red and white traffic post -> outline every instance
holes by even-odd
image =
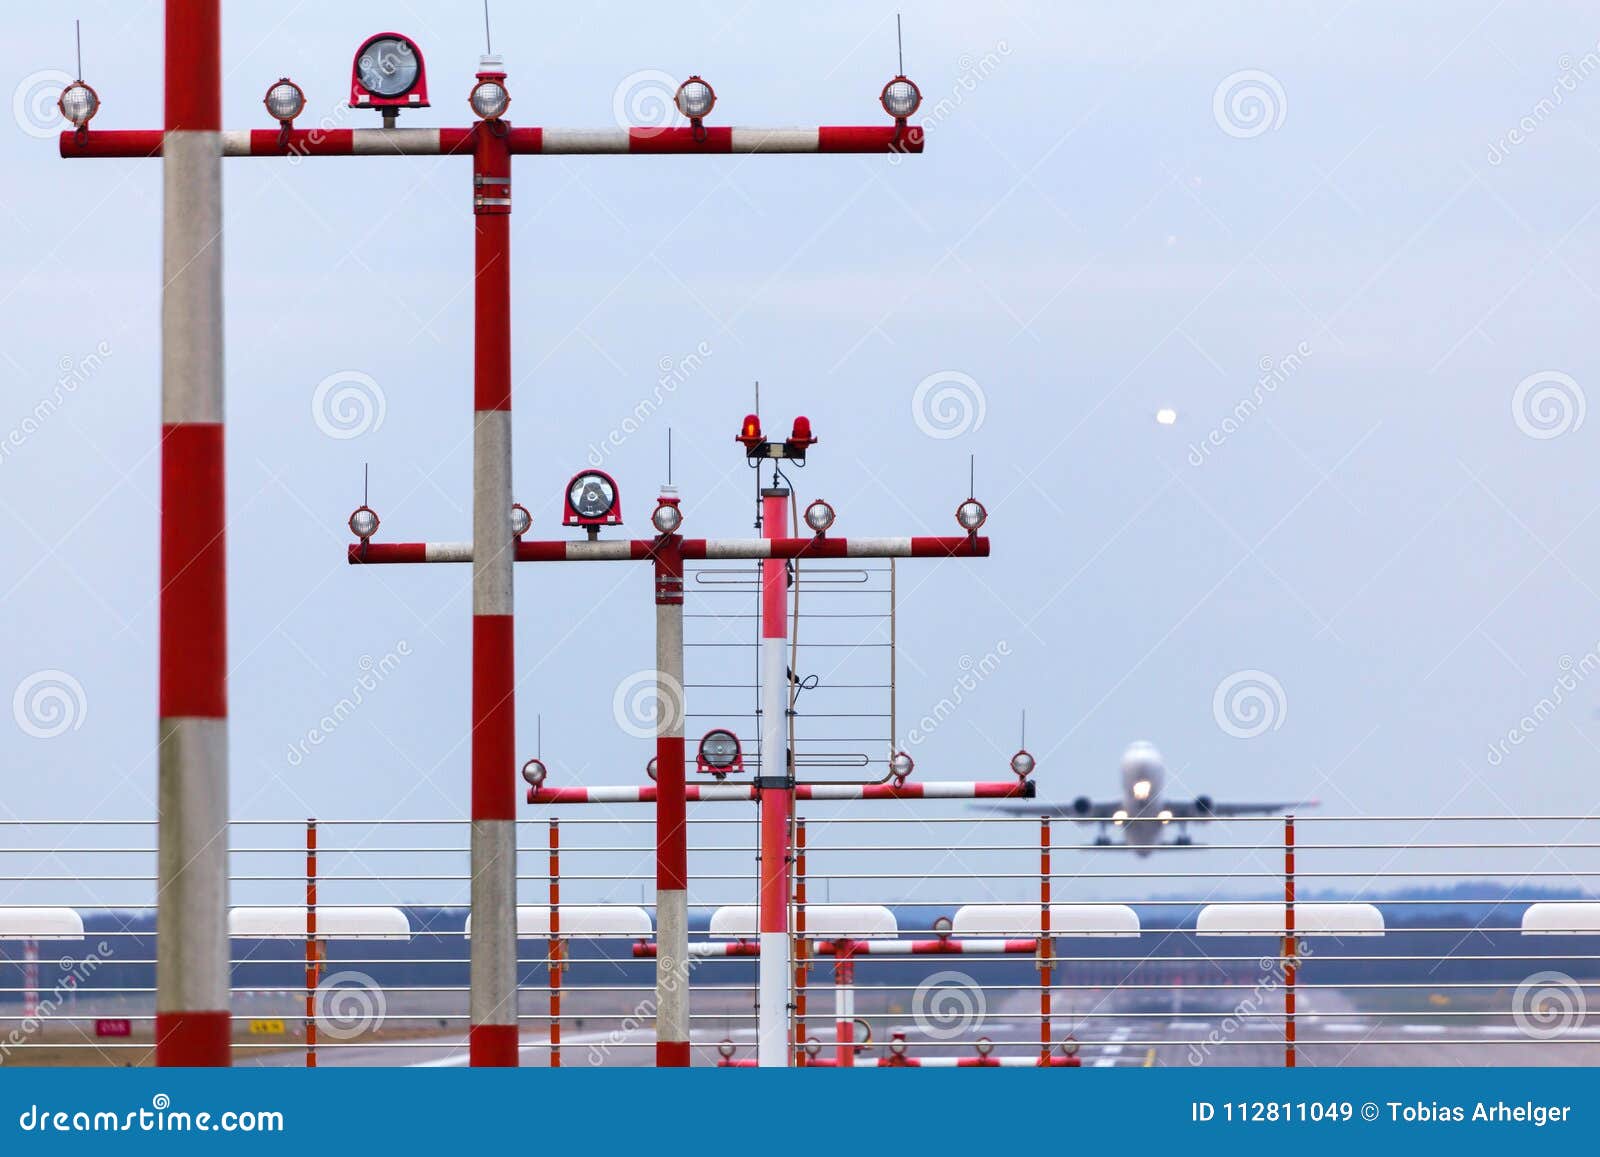
[[[788,563],[770,556],[761,563],[760,720],[760,765],[755,785],[760,799],[760,823],[758,1013],[758,1066],[785,1067],[790,1059],[788,994],[791,969],[788,914],[791,889],[789,832],[794,783],[790,743],[787,644]],[[789,488],[776,484],[761,490],[763,535],[768,541],[781,537],[788,516]]]
[[[898,75],[879,94],[893,125],[776,129],[707,126],[716,94],[697,76],[680,87],[676,102],[689,126],[591,131],[514,127],[503,119],[511,98],[497,58],[486,57],[467,99],[477,120],[468,128],[397,128],[400,111],[428,107],[426,71],[420,48],[407,37],[385,33],[363,41],[352,65],[350,105],[383,113],[380,129],[295,129],[306,93],[286,77],[269,86],[264,103],[277,128],[222,131],[219,0],[166,0],[166,122],[163,130],[90,130],[101,99],[81,78],[64,90],[59,106],[74,128],[61,134],[60,153],[66,158],[164,158],[163,402],[159,761],[158,1064],[229,1064],[225,645],[221,157],[471,155],[475,228],[474,517],[473,586],[471,866],[474,915],[470,1044],[473,1065],[516,1065],[514,672],[512,664],[509,241],[511,155],[806,153],[919,153],[923,130],[907,123],[922,101],[914,83]],[[377,517],[363,506],[350,521],[363,540],[377,529]]]
[[[159,142],[163,163],[162,430],[159,626],[158,837],[156,1058],[160,1065],[226,1066],[231,1058],[230,981],[227,929],[228,887],[228,805],[223,374],[220,13],[218,0],[169,0],[166,9],[165,125]]]

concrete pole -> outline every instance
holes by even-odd
[[[474,161],[475,283],[475,343],[473,625],[471,776],[471,905],[473,916],[470,969],[469,1052],[472,1066],[516,1066],[519,1061],[516,970],[515,751],[511,494],[510,155],[504,126],[480,120],[475,129]]]
[[[168,0],[166,5],[163,233],[161,519],[159,615],[158,836],[156,1060],[162,1066],[227,1066],[230,1062],[228,907],[228,809],[223,375],[220,14],[218,0]]]
[[[659,540],[655,555],[656,643],[657,672],[656,797],[657,860],[656,893],[657,938],[656,991],[656,1067],[687,1067],[691,1064],[687,890],[684,652],[684,578],[679,536],[663,535]],[[663,501],[676,499],[675,490],[663,488]]]
[[[761,774],[755,783],[760,795],[759,962],[758,1063],[760,1067],[786,1067],[790,1060],[788,991],[791,971],[788,905],[790,894],[789,825],[793,794],[789,749],[787,658],[787,567],[784,559],[762,560],[761,715]],[[787,523],[789,490],[779,485],[761,490],[764,538],[782,538]]]

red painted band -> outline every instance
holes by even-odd
[[[727,126],[703,126],[698,130],[692,127],[673,127],[665,128],[633,127],[629,128],[629,152],[638,154],[732,153],[732,128]]]
[[[888,125],[867,127],[849,126],[823,126],[818,129],[818,152],[829,153],[891,152],[922,153],[924,145],[924,130],[919,126],[905,126]]]
[[[163,1067],[227,1067],[231,1065],[231,1020],[228,1011],[182,1011],[178,1012],[157,1012],[155,1022],[156,1065]]]
[[[469,1028],[469,1057],[471,1067],[517,1067],[519,1063],[519,1031],[517,1025],[475,1024]]]
[[[60,155],[64,158],[89,157],[115,157],[146,158],[162,155],[165,134],[158,130],[103,130],[82,133],[81,139],[75,130],[60,133],[59,144]]]
[[[159,714],[163,717],[223,717],[227,716],[225,568],[224,435],[221,423],[176,423],[164,425],[161,458],[161,529],[159,619]]]
[[[524,128],[512,127],[507,136],[508,149],[513,154],[536,154],[541,152],[543,147],[543,128],[531,127]]]
[[[990,541],[987,537],[977,536],[968,538],[960,537],[918,537],[911,538],[912,557],[988,557],[990,553]]]
[[[220,0],[167,0],[165,30],[165,126],[166,130],[220,131],[220,110],[222,87],[220,60]]]
[[[440,128],[440,154],[449,155],[462,154],[474,151],[476,135],[474,128]]]
[[[511,403],[510,271],[510,223],[508,215],[475,215],[474,400],[475,411],[510,411]]]
[[[422,543],[356,543],[348,545],[347,556],[349,564],[420,563],[426,561],[426,545]]]
[[[517,771],[515,762],[513,620],[511,615],[474,615],[472,631],[473,652],[472,661],[471,819],[478,820],[511,820],[515,813]]]
[[[676,1067],[691,1067],[691,1048],[689,1042],[658,1041],[656,1048],[656,1064],[657,1068]]]
[[[656,750],[657,766],[657,890],[685,890],[687,886],[687,861],[685,740],[682,736],[658,737]]]

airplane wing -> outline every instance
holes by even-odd
[[[1007,801],[992,805],[993,810],[1037,816],[1045,815],[1072,820],[1109,820],[1117,812],[1126,806],[1120,801],[1097,802],[1087,801],[1075,801],[1064,803],[1053,803],[1032,801],[1025,803]]]
[[[1234,816],[1278,814],[1305,808],[1314,808],[1320,806],[1320,801],[1310,800],[1279,802],[1239,803],[1219,802],[1206,800],[1164,802],[1164,806],[1171,811],[1175,819],[1190,819],[1195,820],[1222,819]]]

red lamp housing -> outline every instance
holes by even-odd
[[[742,773],[744,769],[742,758],[742,746],[734,733],[726,728],[714,728],[706,733],[701,739],[697,749],[696,766],[698,772],[711,775],[720,780],[730,774]]]
[[[808,448],[818,441],[812,434],[812,428],[809,419],[803,415],[795,418],[790,436],[785,442],[786,457],[803,460]]]
[[[392,109],[429,107],[425,63],[419,47],[411,38],[392,32],[383,32],[367,38],[357,50],[352,65],[350,106],[354,108]]]
[[[754,455],[765,442],[759,418],[756,414],[747,414],[742,423],[740,433],[736,436],[736,440],[743,444],[748,454]]]
[[[567,485],[564,495],[563,525],[591,528],[621,524],[620,492],[614,479],[607,473],[597,470],[584,470],[574,475]]]

